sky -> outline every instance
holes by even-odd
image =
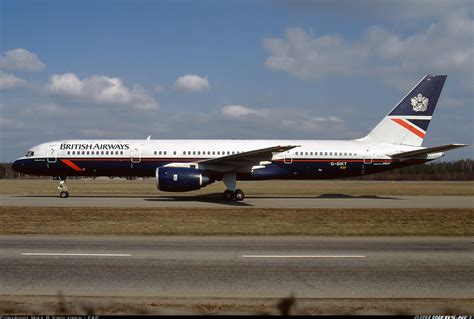
[[[474,1],[454,0],[377,1],[373,0],[219,1],[137,1],[113,0],[90,1],[0,0],[0,162],[10,162],[21,156],[33,145],[59,139],[130,139],[151,137],[155,139],[178,138],[291,139],[353,139],[365,136],[425,74],[448,74],[447,80],[423,145],[428,147],[453,143],[467,143],[470,147],[450,152],[443,160],[474,158],[473,136],[474,76]]]

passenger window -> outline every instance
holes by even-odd
[[[67,151],[67,155],[70,155],[70,151]]]
[[[313,154],[313,152],[310,152],[310,156],[314,155]]]
[[[215,151],[212,151],[212,155],[215,155]]]
[[[120,155],[123,155],[123,151],[120,151]]]
[[[308,154],[308,152],[305,152],[306,157]]]
[[[217,151],[217,155],[220,155],[220,151]]]
[[[347,153],[345,151],[344,156],[347,156]]]
[[[202,153],[199,151],[198,150],[197,155],[200,155]]]
[[[176,155],[176,151],[175,152],[174,150],[173,155]]]
[[[295,155],[298,155],[298,152],[295,152]]]
[[[162,152],[165,154],[163,155],[167,155],[167,151]]]
[[[196,151],[193,151],[193,155],[196,155]]]
[[[75,155],[75,151],[72,151],[72,155]]]

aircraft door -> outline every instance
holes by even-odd
[[[364,165],[367,164],[372,164],[373,158],[373,154],[371,152],[369,147],[367,147],[366,152],[365,150],[363,161]]]
[[[134,146],[133,146],[130,153],[131,163],[135,163],[136,164],[141,162],[142,150],[142,145],[136,145]]]
[[[361,173],[362,175],[366,173],[366,170],[367,166],[372,164],[373,159],[373,155],[371,152],[369,147],[367,147],[363,154],[363,160]]]
[[[290,151],[286,151],[284,154],[284,163],[287,164],[291,164],[293,161],[292,153]]]
[[[53,144],[48,146],[47,155],[47,163],[48,163],[52,164],[57,162],[57,158],[58,148],[56,144]]]

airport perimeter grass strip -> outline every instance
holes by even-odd
[[[319,196],[327,194],[341,194],[355,196],[367,195],[372,196],[403,195],[412,196],[438,196],[442,195],[463,196],[474,196],[474,181],[455,182],[445,181],[359,181],[337,180],[313,181],[295,181],[275,180],[273,181],[238,181],[238,187],[244,190],[247,195],[258,195],[277,196],[281,195],[300,196]],[[156,187],[156,183],[154,179],[136,180],[80,179],[66,181],[72,195],[95,196],[99,195],[110,196],[157,196],[161,195],[170,196],[194,196],[199,195],[220,197],[225,187],[222,183],[218,182],[196,191],[181,193],[171,193],[159,192]],[[58,182],[51,179],[37,179],[35,180],[0,180],[0,195],[58,195]]]
[[[167,235],[218,236],[370,236],[474,236],[474,208],[464,209],[414,209],[257,209],[182,208],[108,208],[0,207],[0,235],[27,234],[50,235],[141,235],[160,236]]]
[[[202,315],[206,314],[239,315],[256,315],[260,314],[275,315],[284,313],[280,305],[285,304],[289,306],[289,314],[298,315],[349,315],[377,315],[411,315],[433,313],[440,315],[465,314],[473,313],[474,309],[473,305],[474,299],[436,298],[306,298],[293,298],[289,296],[285,298],[171,298],[149,297],[114,297],[61,296],[0,296],[0,313],[7,313],[13,315],[41,315],[45,313],[59,315],[67,315],[73,313],[79,315],[128,315],[132,314],[151,315]]]

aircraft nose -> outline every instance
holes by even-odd
[[[22,165],[19,160],[15,160],[12,165],[12,169],[17,172],[20,173],[21,173],[21,169]]]

